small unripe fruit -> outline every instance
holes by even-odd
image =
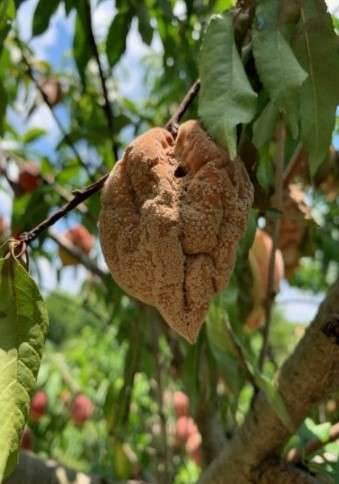
[[[253,330],[258,328],[263,324],[265,317],[265,313],[264,306],[267,295],[269,269],[272,250],[272,238],[265,232],[259,229],[256,232],[254,241],[249,253],[249,262],[252,274],[253,280],[252,292],[253,306],[251,313],[247,317],[245,325],[247,329]],[[280,283],[284,276],[284,262],[281,252],[278,248],[275,253],[275,258],[273,284],[272,289],[274,293],[279,291]]]
[[[94,410],[94,406],[91,401],[86,395],[82,394],[78,394],[74,399],[71,405],[71,419],[75,424],[80,425],[87,421],[92,415]]]
[[[39,186],[41,182],[39,175],[39,167],[33,163],[29,163],[20,168],[18,180],[18,185],[22,193],[27,193],[34,192]]]
[[[184,444],[185,444],[187,440],[190,436],[198,431],[197,427],[194,421],[191,417],[183,416],[182,416],[177,419],[176,424],[175,430],[176,440],[177,445]]]
[[[89,254],[93,247],[94,243],[93,237],[85,227],[81,225],[79,225],[70,229],[65,232],[64,237],[76,247],[84,254]],[[59,251],[59,255],[64,266],[68,266],[75,265],[79,264],[79,261],[71,255],[68,252],[61,248]]]
[[[178,418],[182,416],[187,416],[189,412],[189,399],[187,395],[183,392],[179,391],[176,391],[173,396],[173,404],[176,416]]]
[[[40,87],[46,97],[49,104],[53,107],[61,101],[63,93],[61,83],[55,76],[43,77],[39,82]]]
[[[26,426],[22,434],[21,443],[21,448],[27,450],[33,450],[33,438],[32,431]]]
[[[40,390],[40,391],[36,392],[32,399],[31,406],[31,420],[34,422],[38,422],[41,418],[46,412],[46,410],[48,403],[48,398],[45,392]]]

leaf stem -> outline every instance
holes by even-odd
[[[274,287],[275,265],[276,251],[278,247],[278,242],[281,224],[281,218],[280,217],[273,219],[272,237],[272,247],[270,257],[267,281],[267,286],[266,297],[264,306],[265,310],[265,323],[262,331],[263,341],[258,364],[259,370],[263,369],[264,364],[267,354],[269,337],[272,315],[272,308],[275,296]],[[283,177],[285,150],[286,134],[286,129],[284,121],[280,118],[278,121],[276,133],[277,137],[277,146],[275,165],[275,186],[272,204],[272,207],[281,212],[283,211]]]
[[[95,58],[96,63],[98,68],[102,92],[104,100],[103,108],[106,118],[111,140],[112,148],[113,153],[116,160],[118,159],[118,154],[117,147],[114,141],[114,119],[112,107],[109,98],[107,84],[107,80],[100,57],[93,29],[92,17],[91,10],[91,6],[89,0],[85,0],[85,7],[87,23],[90,44]]]

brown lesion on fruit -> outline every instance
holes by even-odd
[[[212,297],[226,286],[233,268],[237,244],[244,232],[253,197],[253,189],[246,172],[240,160],[230,161],[228,154],[211,140],[197,121],[187,121],[179,129],[176,141],[166,129],[155,128],[148,131],[130,144],[122,160],[117,163],[105,185],[102,196],[102,208],[99,227],[101,243],[106,260],[115,280],[127,293],[148,304],[155,306],[170,325],[191,342],[195,341]]]

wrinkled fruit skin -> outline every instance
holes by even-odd
[[[183,392],[179,391],[176,391],[173,396],[173,404],[175,413],[177,418],[181,417],[182,416],[187,416],[189,412],[189,399],[187,395]]]
[[[257,229],[254,241],[249,252],[249,262],[252,274],[253,282],[252,290],[253,308],[246,320],[245,325],[247,329],[252,330],[256,329],[262,326],[265,318],[265,313],[264,306],[267,295],[267,288],[269,269],[272,247],[272,239],[264,230]],[[275,264],[273,284],[273,291],[278,293],[281,281],[284,276],[284,263],[281,251],[278,249],[275,254]]]
[[[89,254],[92,249],[94,245],[94,241],[93,237],[87,229],[83,225],[79,225],[68,230],[64,233],[64,237],[82,252],[87,255]],[[59,253],[60,258],[64,266],[71,266],[78,265],[79,261],[65,250],[62,248],[60,248]]]
[[[74,399],[71,406],[71,417],[72,421],[78,425],[80,425],[87,421],[92,415],[94,410],[94,407],[90,399],[86,396],[82,394],[78,394]]]
[[[21,168],[19,174],[18,181],[18,185],[22,193],[30,193],[36,191],[39,186],[41,181],[39,175],[39,169],[37,165],[30,163]]]
[[[99,221],[100,240],[103,252],[114,279],[129,295],[157,308],[168,324],[191,343],[195,342],[212,298],[226,286],[233,269],[237,244],[244,233],[253,197],[253,189],[241,160],[234,161],[209,138],[197,121],[189,121],[180,126],[176,142],[168,131],[155,127],[133,141],[128,147],[122,160],[115,165],[104,187],[102,194],[102,208]]]
[[[32,399],[31,406],[31,420],[34,422],[38,422],[41,418],[46,412],[47,407],[48,403],[48,398],[45,392],[40,390],[40,391],[36,392]]]

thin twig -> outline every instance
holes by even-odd
[[[116,160],[118,159],[118,154],[116,145],[114,142],[114,118],[111,104],[109,100],[107,85],[107,81],[101,61],[93,29],[91,9],[90,1],[86,0],[85,3],[87,23],[90,44],[95,58],[99,73],[100,80],[104,102],[103,108],[106,118],[111,140],[112,146],[112,150]]]
[[[329,432],[328,438],[324,441],[319,439],[314,439],[309,441],[304,449],[295,448],[290,450],[287,456],[287,460],[290,462],[300,462],[306,457],[313,454],[328,444],[335,441],[339,440],[339,422],[332,426]]]
[[[18,37],[17,41],[21,49],[22,60],[25,65],[27,73],[30,78],[39,92],[44,102],[48,108],[64,139],[76,158],[78,162],[84,169],[91,180],[94,180],[94,176],[90,172],[88,164],[83,160],[79,152],[73,142],[70,136],[65,129],[63,125],[56,114],[54,108],[49,101],[48,97],[42,88],[35,76],[31,65],[24,51],[24,47],[21,41]]]
[[[273,220],[272,237],[272,247],[270,257],[267,281],[267,286],[266,297],[264,305],[265,309],[265,322],[262,333],[263,337],[263,341],[258,364],[259,370],[262,370],[267,354],[270,327],[271,325],[272,307],[275,296],[274,289],[275,261],[276,253],[277,249],[281,223],[280,217],[278,217]],[[279,119],[277,127],[277,149],[275,167],[275,187],[272,208],[276,209],[281,213],[283,209],[283,180],[284,158],[285,152],[286,130],[283,119]]]
[[[41,233],[50,227],[60,219],[90,197],[101,189],[109,175],[108,173],[107,173],[97,181],[82,190],[78,190],[74,192],[75,194],[73,198],[63,206],[59,209],[54,212],[31,230],[20,235],[20,240],[29,243],[36,239]]]
[[[181,119],[192,103],[197,95],[200,89],[200,81],[198,78],[191,87],[181,102],[176,112],[165,125],[165,128],[175,137],[177,133],[178,129],[179,123]]]
[[[298,161],[303,149],[303,143],[299,142],[296,147],[285,170],[284,169],[283,178],[283,182],[284,184],[288,183],[289,179],[290,176],[295,166]]]
[[[60,198],[67,202],[69,202],[73,198],[71,194],[65,189],[61,185],[57,184],[54,177],[50,175],[45,175],[39,172],[38,177],[42,182],[44,184],[52,188],[55,193],[60,196]],[[7,150],[0,149],[0,158],[2,153],[6,161],[12,161],[20,168],[24,168],[27,163],[27,161],[23,159],[14,153]],[[92,222],[96,222],[95,221],[89,212],[87,206],[84,204],[79,204],[76,208],[82,215],[86,215]],[[8,179],[7,175],[4,172],[0,164],[0,173],[4,173],[7,179]],[[12,181],[9,183],[14,184],[14,182]]]
[[[49,238],[56,242],[60,248],[64,250],[72,256],[78,261],[87,269],[91,272],[96,275],[100,278],[105,282],[107,281],[107,277],[108,273],[99,268],[96,263],[92,261],[89,257],[80,250],[64,237],[58,234],[54,231],[50,229],[48,232]]]

